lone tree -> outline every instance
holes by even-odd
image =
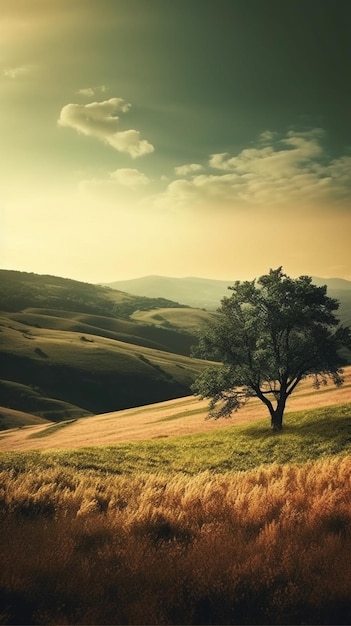
[[[296,279],[289,278],[280,267],[262,276],[256,281],[235,282],[234,286],[228,288],[232,291],[231,296],[223,298],[215,321],[207,326],[200,336],[199,344],[193,351],[194,356],[222,362],[222,366],[212,366],[203,371],[192,386],[192,391],[202,398],[210,398],[210,417],[226,417],[244,405],[250,397],[257,397],[266,405],[271,417],[271,425],[274,430],[281,430],[286,402],[301,380],[312,374],[314,378],[314,384],[317,388],[330,378],[339,387],[343,382],[339,348],[344,345],[351,347],[350,327],[342,327],[334,313],[339,307],[338,301],[326,295],[327,287],[315,287],[310,276],[301,276]]]

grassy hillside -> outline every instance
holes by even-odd
[[[351,451],[350,432],[351,404],[290,414],[286,431],[275,435],[262,428],[262,421],[211,434],[81,450],[0,454],[0,611],[2,624],[348,624],[351,611],[351,585],[349,573],[351,552]]]
[[[108,317],[85,313],[42,308],[28,308],[21,312],[7,313],[6,318],[25,326],[60,331],[70,331],[83,334],[94,335],[142,346],[189,356],[191,347],[196,341],[195,332],[190,333],[174,324],[172,328],[153,328],[143,320],[143,315],[148,315],[149,311],[137,311],[134,315],[140,314],[140,321],[126,318]],[[192,314],[193,309],[186,309],[190,319]],[[156,313],[159,309],[152,309],[152,314]],[[173,311],[173,309],[161,309],[167,311]],[[184,311],[178,308],[174,311]]]
[[[189,310],[188,317],[191,318],[191,311],[176,303],[163,299],[138,297],[106,288],[61,278],[1,270],[0,275],[0,406],[31,414],[54,421],[88,415],[180,397],[190,393],[190,385],[204,364],[188,358],[191,347],[196,341],[193,324],[191,329],[177,324],[175,312],[171,328],[161,327],[129,318],[131,314],[161,307],[163,312],[172,307],[181,315],[182,311]],[[11,423],[9,414],[7,424]]]
[[[105,287],[54,276],[6,270],[0,270],[0,279],[1,293],[0,310],[9,311],[20,311],[29,307],[41,307],[57,309],[68,311],[75,311],[119,317],[126,317],[137,309],[148,309],[160,306],[166,307],[183,306],[161,297],[149,298],[135,296]]]
[[[188,395],[191,382],[204,366],[203,362],[167,352],[100,336],[71,331],[40,329],[2,318],[0,337],[0,370],[3,374],[0,384],[1,404],[17,410],[27,411],[48,419],[55,420],[91,413],[100,413]]]
[[[270,432],[269,414],[265,406],[257,399],[253,399],[229,419],[218,420],[208,419],[208,401],[189,396],[154,404],[93,416],[88,419],[68,418],[55,425],[50,423],[3,433],[0,439],[0,450],[31,450],[66,449],[96,446],[113,446],[117,444],[134,441],[152,441],[188,436],[192,434],[211,433],[214,438],[217,432],[233,426],[235,430],[228,430],[228,442],[233,431],[238,436],[237,425],[252,423],[261,418],[262,431]],[[311,378],[301,382],[289,400],[287,406],[286,427],[290,428],[292,414],[304,410],[312,410],[316,408],[322,408],[326,410],[335,405],[344,405],[350,401],[351,381],[351,366],[344,371],[345,382],[342,387],[338,388],[331,384],[318,390],[314,388]],[[199,442],[209,459],[213,456],[203,441]],[[244,461],[247,454],[240,455],[240,459]],[[176,456],[181,458],[181,452],[176,451]],[[153,458],[151,462],[152,466],[158,461]]]
[[[92,438],[90,447],[74,448],[74,429],[72,429],[72,447],[65,450],[50,450],[50,428],[32,433],[32,449],[36,449],[37,437],[44,436],[49,439],[49,450],[40,452],[0,452],[0,468],[31,467],[33,463],[49,468],[56,464],[82,471],[105,472],[116,474],[132,474],[137,472],[174,474],[180,472],[191,476],[203,471],[219,472],[234,471],[244,471],[275,462],[280,464],[301,463],[335,455],[351,455],[350,425],[351,421],[351,402],[334,406],[288,413],[286,417],[286,424],[282,433],[276,436],[269,429],[267,420],[255,420],[247,424],[230,426],[213,431],[183,436],[176,436],[145,441],[126,442],[118,444],[94,446]]]
[[[43,418],[36,416],[32,414],[0,406],[0,430],[4,430],[16,428],[22,428],[28,426],[40,424],[40,425],[51,424],[51,422]],[[4,397],[3,392],[3,385],[1,380],[0,385],[0,392],[2,397]],[[17,389],[19,395],[22,391],[22,389]]]
[[[148,311],[137,311],[132,314],[131,318],[138,321],[151,324],[163,328],[175,328],[184,330],[190,333],[195,333],[207,322],[213,320],[215,314],[198,309],[184,308],[161,308]]]

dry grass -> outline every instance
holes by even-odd
[[[303,465],[273,465],[242,473],[213,474],[206,471],[190,478],[181,473],[171,476],[135,474],[131,477],[95,474],[57,467],[1,473],[0,506],[0,612],[3,624],[349,624],[351,609],[351,458],[329,459]]]
[[[269,426],[267,409],[257,400],[252,400],[229,420],[206,420],[208,402],[198,400],[192,396],[175,400],[76,420],[59,429],[48,431],[46,437],[33,438],[33,434],[44,434],[48,426],[35,426],[19,430],[14,430],[1,434],[0,443],[0,451],[60,448],[75,448],[88,446],[113,444],[128,441],[136,441],[220,430],[231,425],[242,424],[262,418],[266,419]],[[301,383],[288,401],[287,411],[310,409],[349,402],[351,397],[351,367],[347,367],[344,372],[345,382],[340,389],[331,384],[318,390],[313,389],[310,378]]]

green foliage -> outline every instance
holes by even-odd
[[[225,416],[240,408],[250,396],[256,396],[268,407],[274,429],[280,429],[287,399],[301,380],[310,374],[314,374],[316,387],[325,382],[328,377],[338,386],[343,383],[339,351],[342,346],[351,346],[350,328],[341,327],[335,313],[339,305],[337,301],[326,296],[326,286],[316,287],[308,276],[292,279],[284,274],[281,267],[253,281],[237,282],[231,288],[232,295],[223,299],[218,312],[218,318],[204,330],[194,355],[222,362],[222,367],[209,369],[202,373],[192,387],[194,393],[211,400],[210,409],[213,417]]]

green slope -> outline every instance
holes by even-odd
[[[133,320],[146,323],[151,324],[159,328],[177,329],[181,329],[190,333],[195,333],[208,322],[214,319],[215,313],[211,313],[200,309],[184,308],[159,308],[148,311],[137,311],[131,315]]]
[[[65,468],[71,467],[78,471],[117,474],[152,473],[171,475],[180,472],[187,475],[195,475],[201,472],[219,473],[237,471],[244,472],[248,470],[273,463],[284,464],[299,464],[337,456],[350,456],[351,450],[350,427],[351,403],[287,413],[284,431],[274,435],[267,425],[267,421],[262,419],[243,425],[234,425],[221,430],[190,435],[126,443],[63,450],[47,451],[6,452],[0,454],[0,469],[15,468],[19,471],[42,465],[43,469],[62,464]]]
[[[7,383],[5,397],[4,386],[0,388],[1,400],[0,404],[39,415],[53,420],[76,416],[78,407],[81,414],[105,412],[189,395],[191,383],[204,366],[203,362],[181,355],[95,335],[63,330],[51,330],[26,326],[3,317],[1,321],[0,344],[0,379],[27,386],[33,392],[20,395],[16,386],[11,390]],[[52,402],[55,398],[56,407]]]
[[[191,318],[191,310],[164,299],[152,299],[136,297],[106,288],[55,277],[1,270],[0,278],[0,405],[55,421],[136,406],[189,395],[191,384],[206,363],[189,358],[190,348],[196,341],[196,324],[189,328],[175,322],[178,313],[174,313],[172,327],[164,327],[128,317],[137,312],[154,311],[161,307],[163,311],[190,311],[186,314]]]
[[[22,428],[27,426],[38,425],[47,423],[50,424],[50,422],[44,418],[34,415],[30,413],[14,409],[10,409],[6,407],[0,406],[0,430],[4,430],[16,428]],[[3,395],[4,387],[4,381],[0,381],[0,385],[1,395]],[[19,394],[22,390],[23,386],[19,386]],[[10,383],[11,386],[15,383]]]
[[[21,311],[29,307],[52,308],[67,311],[77,311],[110,316],[127,317],[137,309],[148,309],[160,306],[165,307],[186,306],[161,297],[149,298],[132,295],[106,287],[54,276],[7,270],[0,270],[0,310],[9,311]]]

